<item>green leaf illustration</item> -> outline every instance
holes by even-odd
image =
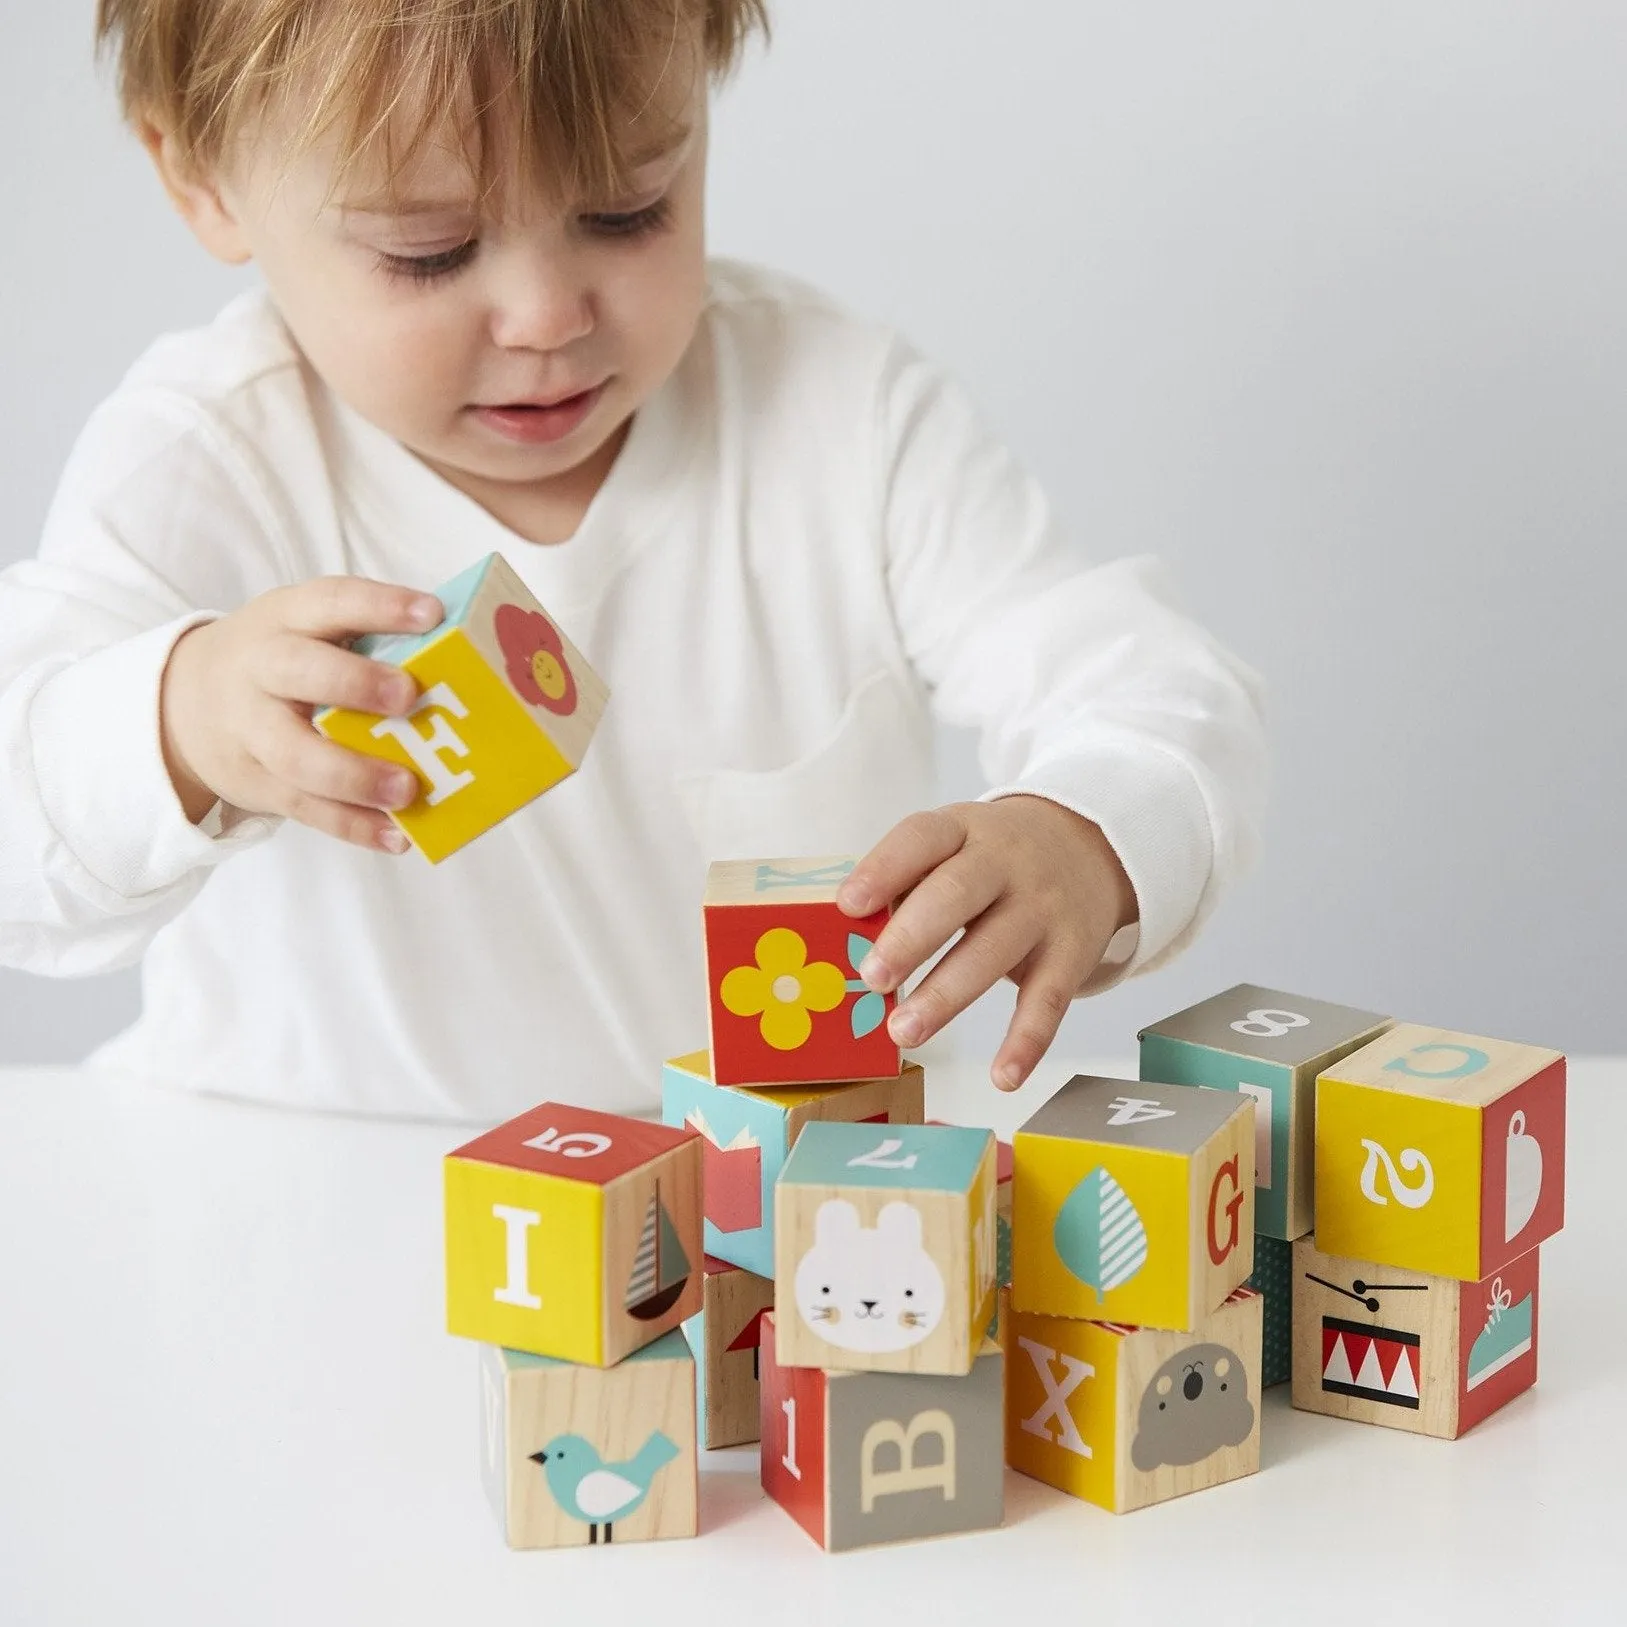
[[[1092,1169],[1065,1199],[1054,1224],[1053,1241],[1057,1256],[1070,1273],[1096,1292],[1098,1306],[1107,1292],[1131,1280],[1147,1261],[1149,1245],[1144,1222],[1121,1186],[1103,1166]]]
[[[862,1039],[877,1029],[885,1019],[886,1009],[884,996],[871,990],[854,1003],[851,1015],[852,1032],[855,1039]]]

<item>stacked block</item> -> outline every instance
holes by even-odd
[[[994,1341],[984,1340],[965,1376],[894,1374],[784,1366],[776,1359],[778,1312],[764,1316],[761,1421],[763,1487],[819,1545],[835,1551],[995,1527],[1003,1520],[1002,1407],[1003,1355]]]
[[[1454,1439],[1536,1381],[1539,1245],[1564,1224],[1565,1059],[1548,1049],[1403,1023],[1323,1072],[1317,1085],[1316,1234],[1295,1244],[1293,1292],[1294,1404],[1304,1409]]]
[[[1262,1337],[1262,1296],[1241,1286],[1253,1266],[1254,1120],[1247,1098],[1192,1087],[1081,1077],[1069,1082],[1019,1130],[1015,1139],[1013,1284],[1005,1343],[1013,1361],[1007,1393],[1007,1456],[1013,1467],[1116,1513],[1252,1473],[1258,1467]]]
[[[1177,1332],[1016,1312],[1011,1320],[1007,1452],[1012,1467],[1110,1511],[1122,1513],[1252,1473],[1259,1468],[1259,1416],[1261,1377],[1261,1300],[1256,1292],[1240,1287],[1194,1332]]]
[[[891,1077],[812,1086],[726,1087],[714,1081],[708,1052],[699,1052],[667,1062],[663,1073],[662,1114],[665,1124],[694,1130],[701,1138],[704,1170],[705,1246],[708,1253],[762,1276],[774,1275],[773,1189],[786,1160],[806,1125],[816,1122],[849,1121],[871,1124],[920,1124],[924,1117],[924,1073],[913,1062]]]
[[[320,733],[352,749],[408,768],[420,784],[419,796],[407,808],[389,812],[393,821],[431,862],[439,862],[573,773],[581,764],[605,707],[609,692],[500,554],[492,554],[438,589],[445,615],[440,625],[421,635],[366,635],[352,643],[357,654],[404,669],[418,682],[420,694],[407,716],[387,718],[336,707],[319,708],[311,720]]]
[[[1535,1249],[1507,1264],[1493,1277],[1474,1283],[1322,1253],[1309,1236],[1294,1244],[1294,1405],[1303,1409],[1453,1440],[1536,1382],[1539,1250]]]
[[[837,907],[836,894],[856,863],[850,858],[718,862],[710,867],[704,907],[705,946],[709,996],[712,1077],[719,1085],[814,1084],[898,1075],[902,1058],[886,1027],[897,996],[870,991],[857,973],[891,914],[887,909],[859,921],[848,917]]]
[[[507,1540],[516,1547],[548,1547],[695,1534],[696,1527],[695,1363],[677,1325],[702,1306],[700,1141],[694,1134],[561,1104],[546,1103],[458,1148],[444,1160],[447,1317],[450,1332],[480,1341],[484,1477]]]
[[[787,1161],[776,1189],[776,1285],[778,1358],[782,1366],[963,1375],[971,1370],[994,1313],[997,1261],[995,1140],[991,1132],[942,1126],[817,1125],[808,1128]]]
[[[991,1132],[953,1127],[817,1123],[805,1129],[776,1184],[776,1310],[765,1322],[762,1398],[762,1485],[824,1547],[838,1549],[998,1525],[1003,1515],[1003,1351],[988,1335],[996,1309],[998,1160]]]
[[[669,1332],[610,1368],[595,1368],[488,1345],[481,1353],[483,1480],[508,1544],[515,1548],[567,1547],[696,1535],[698,1502],[694,1363],[681,1332]]]
[[[763,1317],[773,1306],[774,1282],[708,1255],[704,1263],[703,1310],[683,1326],[696,1360],[699,1440],[705,1449],[715,1449],[757,1441],[759,1425],[760,1346]]]

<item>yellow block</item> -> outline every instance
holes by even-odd
[[[343,709],[327,710],[313,720],[320,731],[343,746],[408,767],[420,781],[420,795],[412,805],[391,815],[395,822],[433,863],[440,861],[568,776],[574,768],[461,629],[453,627],[401,663],[422,691],[417,708],[410,717],[390,719]]]
[[[1191,1325],[1190,1181],[1193,1159],[1180,1153],[1017,1132],[1013,1184],[1013,1307],[1050,1315],[1181,1329]],[[1085,1221],[1097,1220],[1116,1206],[1110,1185],[1117,1184],[1145,1238],[1145,1260],[1130,1271],[1115,1261],[1113,1242],[1057,1250],[1057,1222],[1065,1204]],[[1110,1211],[1102,1224],[1109,1229],[1116,1224]]]
[[[605,1188],[594,1183],[559,1178],[501,1165],[449,1157],[445,1164],[448,1329],[451,1333],[514,1349],[591,1365],[605,1361],[605,1333],[602,1297]]]
[[[1116,1506],[1118,1364],[1125,1339],[1091,1322],[1015,1312],[1004,1331],[1007,1351],[1007,1461],[1012,1467],[1060,1490],[1112,1511]]]
[[[1474,1101],[1438,1099],[1324,1076],[1319,1080],[1316,1109],[1316,1212],[1318,1247],[1326,1252],[1461,1280],[1477,1280],[1480,1238],[1482,1111]]]

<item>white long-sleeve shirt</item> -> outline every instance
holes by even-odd
[[[492,1120],[548,1098],[634,1112],[658,1103],[661,1060],[706,1044],[700,901],[708,859],[863,852],[899,818],[935,800],[931,716],[977,728],[991,795],[1036,792],[1099,822],[1127,869],[1141,913],[1087,989],[1160,964],[1186,944],[1255,850],[1265,773],[1257,678],[1169,605],[1160,568],[1146,557],[1090,566],[1059,535],[1041,493],[953,385],[890,333],[842,314],[799,284],[719,261],[697,337],[676,373],[638,414],[620,457],[573,539],[548,547],[526,542],[337,398],[309,368],[262,289],[239,296],[208,326],[157,340],[86,424],[61,478],[38,556],[0,574],[0,963],[50,975],[88,974],[143,959],[143,1015],[92,1060],[184,1087],[311,1107]],[[502,552],[611,688],[612,700],[581,771],[440,865],[357,849],[294,823],[220,808],[197,828],[186,820],[163,766],[157,720],[158,680],[180,632],[276,586],[339,572],[432,589],[492,550]]]

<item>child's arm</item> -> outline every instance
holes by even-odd
[[[1158,563],[1142,556],[1092,568],[1059,536],[1041,491],[978,420],[963,392],[901,346],[894,351],[879,390],[879,494],[895,613],[907,651],[945,721],[979,728],[982,766],[995,788],[978,801],[916,815],[893,830],[854,870],[842,902],[856,916],[891,898],[903,898],[864,975],[881,989],[895,989],[963,928],[966,933],[895,1013],[893,1032],[907,1046],[921,1043],[1004,975],[1020,986],[1016,1011],[992,1069],[996,1084],[1015,1089],[1044,1055],[1071,1000],[1170,960],[1192,937],[1257,849],[1266,768],[1258,677],[1173,607]],[[1124,959],[1102,958],[1121,927],[1136,941]]]
[[[0,928],[0,964],[45,974],[84,975],[131,962],[202,887],[216,863],[267,838],[281,821],[214,800],[237,782],[215,774],[211,727],[242,698],[212,655],[226,639],[216,630],[251,614],[254,600],[323,593],[322,583],[287,589],[304,572],[282,519],[286,510],[248,455],[194,403],[164,391],[117,394],[92,416],[70,456],[48,515],[39,555],[0,573]],[[195,720],[166,742],[160,729],[160,696],[167,672],[186,674],[182,706]]]

